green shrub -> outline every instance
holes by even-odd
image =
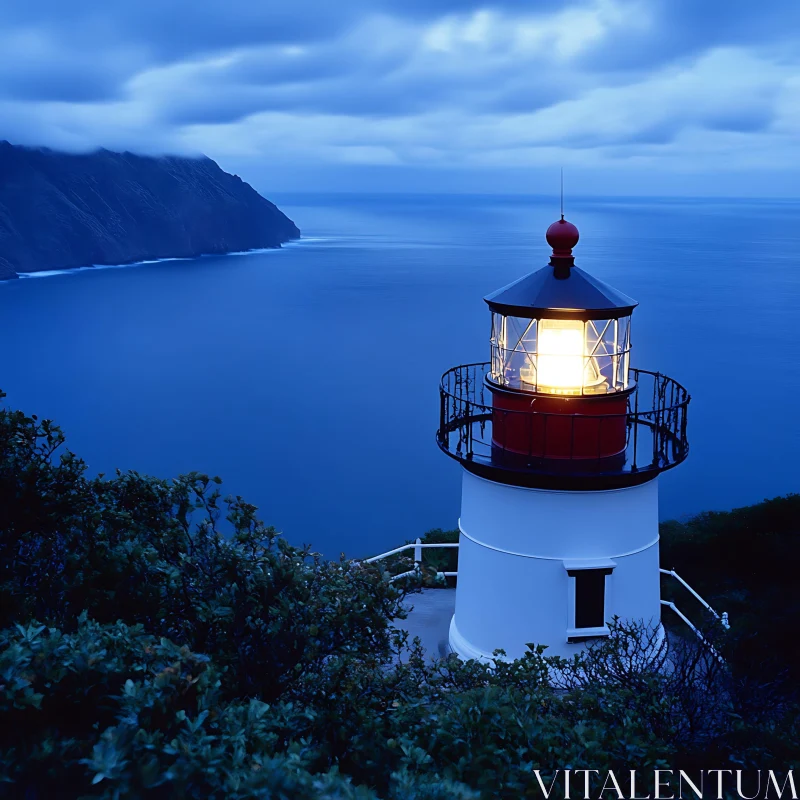
[[[86,477],[86,465],[69,452],[55,457],[64,437],[51,424],[3,410],[0,417],[0,502],[0,627],[33,618],[69,631],[83,610],[99,622],[126,621],[200,652],[213,652],[216,662],[227,669],[224,682],[231,693],[258,696],[269,702],[290,693],[301,670],[317,670],[329,658],[348,653],[364,653],[377,660],[391,655],[395,633],[389,621],[404,614],[400,606],[405,590],[380,579],[380,568],[322,560],[316,553],[292,547],[255,517],[255,508],[237,497],[221,502],[217,480],[195,473],[169,481],[119,471],[112,479]],[[228,529],[224,536],[218,524],[224,512]]]
[[[306,753],[299,744],[276,756],[275,719],[268,705],[258,700],[228,704],[221,699],[219,674],[208,658],[120,623],[102,626],[81,616],[75,633],[67,634],[35,624],[0,633],[0,718],[0,748],[3,779],[28,797],[99,796],[230,797],[252,797],[254,792],[280,792],[292,797],[373,797],[372,792],[356,792],[345,779],[333,773],[315,778],[308,773]]]

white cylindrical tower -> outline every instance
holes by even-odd
[[[464,467],[456,608],[449,635],[451,649],[464,658],[490,659],[494,650],[503,649],[509,659],[521,657],[529,644],[547,644],[549,653],[569,657],[590,640],[607,635],[613,616],[660,626],[660,584],[658,546],[658,474],[680,463],[687,456],[686,417],[689,394],[678,383],[660,374],[630,368],[630,318],[636,302],[576,267],[571,251],[578,240],[577,228],[562,218],[546,232],[554,253],[548,265],[485,298],[492,312],[491,362],[457,367],[444,374],[441,389],[441,419],[437,439],[441,448]]]

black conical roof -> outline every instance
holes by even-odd
[[[629,315],[638,302],[575,266],[565,267],[549,265],[527,275],[490,294],[484,298],[492,310],[504,315],[528,318],[591,319],[610,319]]]

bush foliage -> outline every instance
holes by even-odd
[[[789,767],[800,751],[796,699],[777,668],[770,690],[753,687],[742,669],[722,669],[708,651],[688,642],[671,655],[670,669],[644,628],[616,623],[611,637],[571,663],[547,656],[544,647],[532,647],[523,659],[490,667],[453,658],[433,663],[391,623],[404,615],[403,600],[422,583],[389,584],[384,566],[324,560],[310,550],[293,547],[256,517],[256,509],[239,498],[221,498],[218,479],[194,473],[168,481],[129,472],[91,478],[82,460],[64,449],[64,437],[56,426],[13,410],[0,410],[0,796],[141,798],[381,798],[417,800],[540,797],[533,770],[578,769],[648,770],[660,767]],[[712,542],[725,521],[705,518],[674,534],[669,555],[692,562],[698,530]],[[751,604],[759,588],[733,568],[723,591]],[[730,636],[717,647],[736,656],[737,638]],[[449,553],[442,562],[426,556],[431,571],[453,564]]]

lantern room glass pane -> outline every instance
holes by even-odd
[[[512,388],[551,394],[576,395],[591,395],[612,393],[629,388],[630,317],[608,320],[588,320],[525,319],[493,313],[491,337],[491,381]]]

